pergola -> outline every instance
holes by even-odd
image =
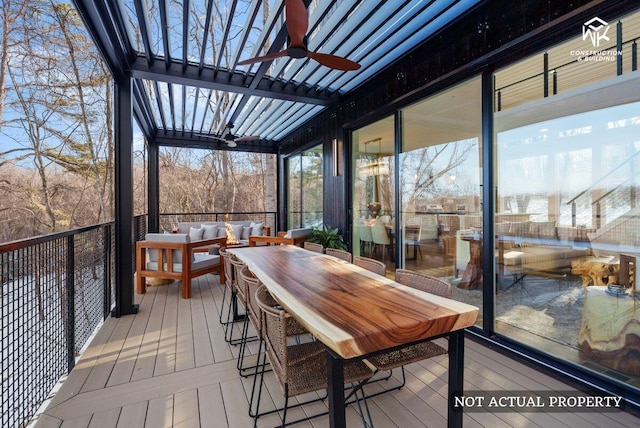
[[[124,261],[132,260],[132,174],[133,170],[132,147],[134,117],[149,145],[149,230],[158,231],[158,148],[163,145],[196,148],[278,153],[280,144],[286,136],[320,113],[336,104],[346,95],[478,4],[480,0],[404,1],[400,2],[351,0],[305,1],[309,21],[309,50],[343,56],[362,64],[357,71],[332,70],[309,59],[282,58],[250,65],[237,65],[241,60],[279,51],[287,47],[287,32],[284,0],[237,0],[196,2],[188,0],[184,2],[128,0],[73,0],[79,12],[113,76],[115,89],[116,227],[116,254],[119,261],[116,271],[116,317],[138,311],[132,303],[133,289],[133,265]],[[230,145],[226,142],[239,136],[256,136]]]
[[[133,299],[133,123],[134,117],[145,137],[149,148],[148,230],[159,230],[159,146],[171,146],[284,154],[304,140],[324,141],[325,161],[334,161],[326,139],[377,115],[391,114],[400,106],[469,76],[483,75],[483,141],[491,141],[491,73],[496,67],[516,61],[528,53],[575,33],[586,20],[602,12],[614,13],[632,10],[636,5],[630,0],[611,2],[600,0],[563,1],[451,0],[345,0],[303,1],[308,13],[308,50],[348,57],[362,66],[356,71],[335,71],[307,58],[294,60],[287,57],[249,65],[238,65],[243,60],[282,51],[288,43],[284,0],[169,1],[115,0],[73,0],[113,77],[115,85],[115,123],[116,269],[116,316],[137,312]],[[343,174],[327,181],[332,193],[324,199],[343,202],[325,213],[325,220],[345,222],[348,178]],[[485,170],[483,196],[487,206],[491,206],[493,181],[490,164]],[[485,145],[484,157],[491,160],[490,144]]]

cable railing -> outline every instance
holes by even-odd
[[[571,205],[571,210],[572,226],[576,227],[578,216],[578,205],[582,199],[596,197],[587,205],[591,211],[595,205],[595,222],[594,226],[598,229],[619,216],[605,217],[602,209],[604,204],[611,203],[617,205],[621,205],[621,198],[626,199],[629,205],[628,210],[636,207],[636,188],[634,181],[635,173],[638,169],[635,164],[639,159],[640,152],[637,152],[609,170],[609,172],[591,184],[586,188],[568,200],[565,204]],[[625,193],[625,197],[620,197],[621,193]],[[620,172],[625,175],[620,177]]]
[[[549,52],[542,53],[543,61],[542,70],[513,82],[495,86],[494,90],[496,111],[501,111],[506,108],[513,107],[519,103],[542,97],[547,97],[572,88],[589,83],[584,77],[577,78],[578,72],[581,68],[590,66],[596,57],[608,52],[616,53],[609,56],[615,60],[597,61],[604,67],[596,73],[590,73],[593,79],[600,79],[606,76],[612,77],[623,73],[623,64],[628,63],[627,67],[634,71],[638,69],[638,58],[637,37],[629,36],[627,40],[623,40],[622,24],[618,23],[619,31],[615,34],[619,34],[620,40],[616,39],[615,44],[605,47],[589,50],[585,56],[576,55],[576,58],[553,67],[549,66]],[[622,63],[624,58],[628,58],[627,62]],[[579,75],[584,76],[584,72]]]

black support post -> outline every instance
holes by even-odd
[[[482,261],[483,273],[483,329],[490,334],[494,331],[495,286],[495,270],[494,215],[496,203],[497,190],[495,186],[493,169],[495,165],[494,160],[495,155],[494,151],[493,102],[493,86],[492,71],[486,68],[482,75],[482,166],[482,195],[483,257]]]
[[[545,98],[548,97],[549,93],[549,61],[548,54],[546,51],[543,56],[543,91],[544,91],[543,95]]]
[[[616,26],[616,57],[617,75],[623,75],[623,66],[622,45],[623,44],[622,37],[622,24],[619,20]]]
[[[132,86],[130,77],[126,76],[115,84],[115,115],[114,119],[115,141],[115,252],[116,259],[115,270],[115,307],[112,312],[112,316],[119,317],[123,315],[134,314],[138,312],[138,306],[133,304],[134,292],[133,278],[134,274],[133,259],[134,254],[133,217],[133,141],[132,110]]]
[[[160,232],[159,193],[159,148],[157,144],[148,144],[148,178],[147,183],[148,189],[148,232],[155,233]]]
[[[104,228],[103,233],[104,245],[103,243],[104,259],[104,263],[103,304],[103,319],[106,319],[110,313],[111,309],[111,287],[112,277],[111,273],[112,259],[112,251],[111,242],[112,228],[110,224],[107,224]]]
[[[448,350],[449,359],[448,388],[448,400],[447,423],[447,428],[461,428],[463,424],[463,412],[459,409],[455,409],[454,404],[455,400],[454,397],[463,395],[464,369],[464,330],[458,330],[453,332],[449,335]]]
[[[329,416],[329,423],[331,428],[346,428],[345,421],[345,409],[344,386],[344,361],[340,357],[336,356],[328,349],[326,350],[327,358],[328,382]]]
[[[75,275],[75,252],[74,235],[67,236],[66,282],[65,280],[66,294],[66,298],[67,302],[66,307],[66,325],[67,367],[68,373],[71,372],[75,365],[75,289],[74,285]]]

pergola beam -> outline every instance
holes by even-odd
[[[172,132],[164,133],[160,130],[153,139],[153,144],[160,146],[192,148],[211,150],[219,150],[264,153],[270,153],[274,154],[278,153],[278,148],[276,142],[266,141],[250,141],[246,142],[240,141],[237,142],[237,147],[229,148],[225,142],[201,136],[191,135],[187,132],[183,133],[174,133]]]
[[[169,67],[165,69],[165,64],[157,61],[149,65],[145,57],[139,56],[132,64],[131,71],[134,78],[156,81],[161,81],[172,84],[186,85],[215,90],[238,93],[244,95],[270,98],[326,106],[332,103],[334,99],[323,94],[307,94],[307,87],[294,89],[292,85],[287,85],[281,88],[271,87],[267,81],[262,79],[256,85],[252,84],[247,87],[244,74],[236,72],[232,74],[223,70],[214,71],[214,69],[205,67],[200,74],[198,65],[189,64],[185,71],[181,62],[172,62]]]

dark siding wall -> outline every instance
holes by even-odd
[[[581,24],[594,16],[606,19],[637,8],[636,1],[577,0],[570,2],[563,0],[493,0],[484,2],[469,14],[438,33],[371,79],[354,92],[280,141],[280,154],[287,154],[298,150],[312,140],[323,140],[325,165],[324,174],[324,222],[337,227],[349,237],[348,222],[348,155],[342,157],[340,175],[332,176],[332,140],[335,138],[342,142],[346,154],[349,149],[348,136],[350,130],[389,114],[398,107],[425,97],[469,76],[479,74],[484,67],[500,67],[580,33]],[[280,198],[280,212],[285,213],[286,199]]]

